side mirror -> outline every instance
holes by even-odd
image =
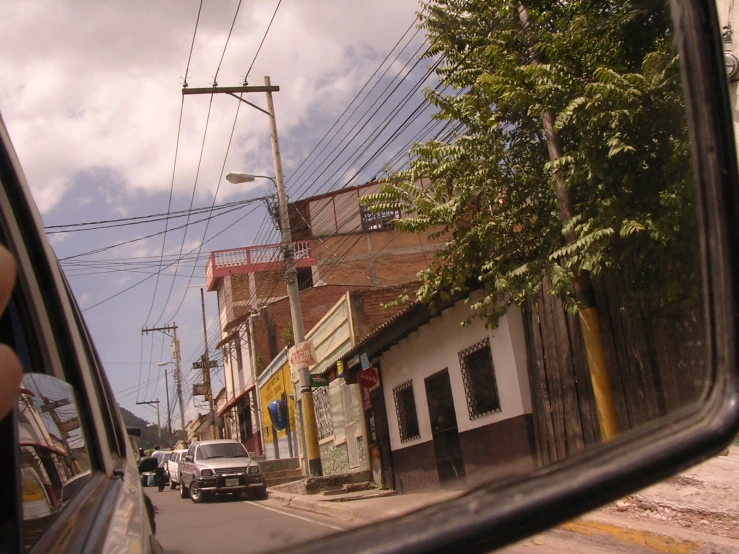
[[[157,458],[152,456],[142,457],[139,463],[138,468],[140,473],[149,472],[153,472],[157,470],[159,464]]]
[[[187,462],[192,462],[193,460],[193,456],[189,455],[186,455],[184,459],[186,463]]]
[[[126,427],[127,435],[137,437],[141,436],[141,429],[137,427]]]

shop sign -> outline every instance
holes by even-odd
[[[379,383],[379,374],[376,368],[371,367],[358,372],[358,382],[362,388],[370,389]]]
[[[316,364],[317,360],[316,353],[312,341],[311,340],[299,343],[289,349],[289,363],[292,370]]]

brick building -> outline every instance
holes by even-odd
[[[294,253],[298,275],[305,329],[310,330],[346,292],[362,291],[362,301],[376,307],[397,297],[403,285],[416,279],[418,272],[426,268],[443,241],[395,231],[391,222],[401,214],[394,212],[371,214],[361,206],[361,198],[377,191],[381,184],[375,182],[297,201],[289,205]],[[206,267],[207,291],[217,292],[221,338],[216,347],[223,350],[226,393],[218,416],[224,418],[224,435],[244,442],[250,450],[261,454],[263,450],[256,385],[256,374],[269,364],[291,338],[290,313],[286,293],[282,252],[279,244],[266,244],[212,252]],[[375,308],[368,310],[366,326],[376,325],[385,315]]]

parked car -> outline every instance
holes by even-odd
[[[166,469],[167,477],[169,481],[170,489],[175,489],[179,482],[179,461],[183,459],[188,449],[181,449],[173,451],[167,463]]]
[[[266,482],[258,462],[251,458],[244,445],[234,440],[223,439],[194,442],[188,449],[183,460],[179,462],[180,498],[189,498],[197,504],[216,494],[231,494],[239,498],[245,494],[251,499],[266,498]]]

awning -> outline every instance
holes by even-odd
[[[222,417],[222,415],[236,404],[247,394],[253,389],[255,389],[255,385],[253,384],[246,388],[243,392],[236,396],[232,399],[217,413],[218,417]]]
[[[239,334],[238,331],[234,331],[228,335],[217,344],[215,348],[217,349],[222,347],[224,345],[238,338]]]
[[[249,312],[232,320],[226,323],[226,324],[223,328],[224,333],[246,321],[250,316],[252,312]]]

